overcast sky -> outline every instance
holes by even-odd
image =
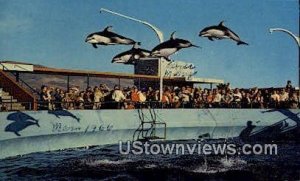
[[[280,27],[288,29],[299,35],[299,4],[297,0],[245,0],[241,1],[231,0],[155,0],[148,1],[140,0],[109,0],[105,1],[87,0],[0,0],[0,60],[12,60],[40,64],[53,67],[63,68],[121,72],[133,72],[133,67],[129,65],[112,64],[111,60],[114,55],[132,48],[128,46],[108,46],[95,49],[89,44],[84,42],[85,38],[89,33],[99,31],[108,25],[112,25],[115,32],[138,41],[142,42],[142,48],[151,49],[159,43],[152,31],[141,24],[106,13],[99,13],[100,8],[105,8],[147,21],[155,25],[162,30],[167,40],[172,32],[176,30],[176,37],[186,39],[202,47],[202,49],[192,48],[182,50],[176,54],[171,56],[172,59],[194,63],[197,67],[198,72],[197,77],[215,78],[222,79],[236,87],[258,87],[285,86],[286,80],[290,79],[295,86],[298,81],[298,49],[293,39],[284,33],[280,32],[269,33],[269,27]],[[237,46],[235,42],[230,40],[210,41],[205,38],[198,37],[199,31],[207,26],[219,24],[220,20],[225,20],[225,25],[238,34],[243,41],[248,42],[249,46]]]

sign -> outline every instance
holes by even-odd
[[[33,72],[33,65],[25,64],[9,63],[0,63],[0,67],[2,70],[17,71],[29,72]]]
[[[195,70],[196,66],[194,64],[180,61],[175,61],[173,62],[165,62],[165,72],[164,77],[180,77],[189,78],[193,76],[198,72],[196,71]]]

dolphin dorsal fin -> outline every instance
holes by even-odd
[[[171,40],[173,40],[177,37],[175,37],[175,32],[177,31],[172,32],[172,33],[170,37]]]
[[[112,26],[110,25],[111,26],[107,26],[104,30],[104,31],[111,32],[112,30]]]
[[[224,24],[224,20],[220,22],[218,26],[226,26]]]

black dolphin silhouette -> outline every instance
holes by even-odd
[[[7,116],[7,120],[12,121],[14,122],[12,123],[11,123],[5,127],[5,131],[8,132],[12,132],[16,134],[17,136],[21,136],[19,132],[23,130],[29,126],[34,125],[38,125],[36,126],[40,127],[38,120],[27,114],[20,111],[18,111],[13,113],[12,113]]]
[[[75,118],[73,119],[77,120],[77,122],[80,122],[80,118],[79,118],[70,112],[66,110],[49,110],[48,113],[51,114],[55,115],[58,119],[59,118],[62,116],[65,116]]]

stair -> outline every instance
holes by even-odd
[[[2,90],[2,105],[0,102],[0,111],[15,111],[20,110],[18,111],[23,111],[25,110],[25,106],[18,102],[18,100],[16,99],[7,92],[6,92]],[[2,89],[1,87],[0,89]]]
[[[6,108],[0,110],[6,110],[10,111],[17,110],[37,110],[37,104],[36,97],[29,91],[22,87],[20,83],[10,76],[9,77],[10,72],[6,72],[2,70],[0,70],[0,88],[2,88],[3,92],[3,104],[0,106]]]

